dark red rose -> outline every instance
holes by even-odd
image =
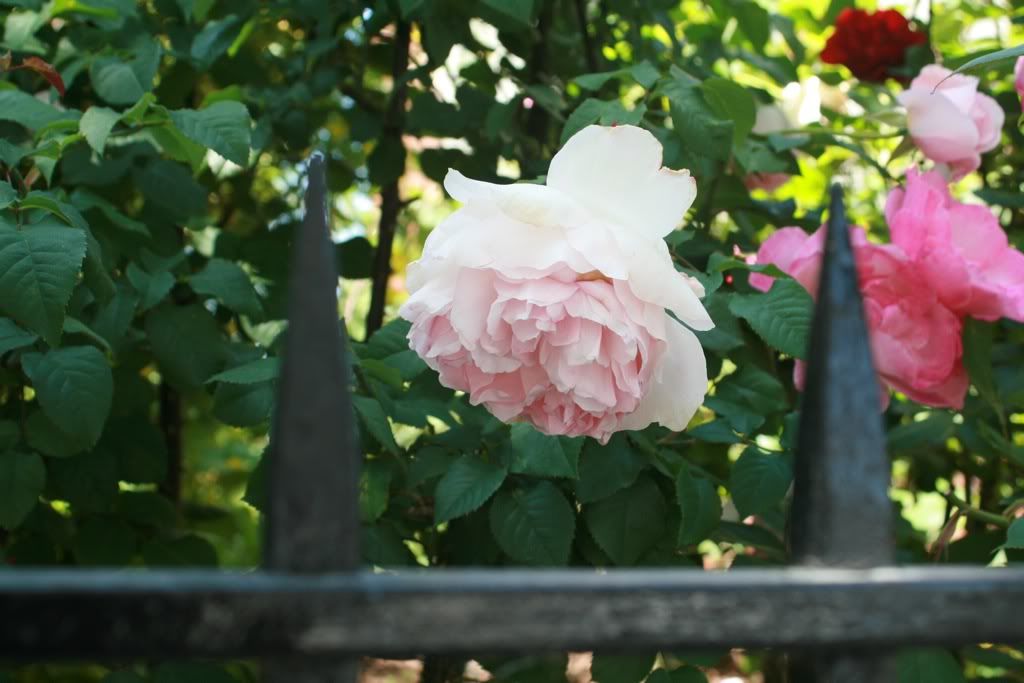
[[[834,32],[828,39],[821,58],[824,63],[845,65],[858,78],[865,81],[882,82],[891,74],[890,69],[904,65],[908,47],[927,43],[927,35],[911,28],[906,18],[895,10],[884,10],[871,13],[860,9],[846,8],[838,16]]]

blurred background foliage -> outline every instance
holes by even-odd
[[[855,220],[882,238],[884,196],[919,158],[906,143],[894,98],[900,83],[866,84],[817,58],[845,0],[804,0],[333,0],[0,0],[9,68],[35,56],[54,66],[67,89],[62,97],[38,70],[8,68],[0,81],[0,352],[0,557],[6,565],[257,566],[260,555],[261,454],[266,445],[280,347],[291,235],[300,217],[304,161],[315,148],[327,153],[337,259],[343,279],[339,307],[352,340],[357,413],[366,457],[361,503],[366,563],[377,565],[671,565],[712,569],[782,563],[797,401],[788,351],[802,339],[767,336],[739,298],[753,295],[740,259],[779,226],[817,227],[828,183],[843,182]],[[691,168],[700,186],[686,229],[667,238],[680,269],[702,278],[717,329],[703,336],[714,389],[688,432],[672,434],[659,427],[615,437],[608,445],[540,435],[525,425],[506,426],[443,387],[407,347],[395,310],[404,298],[403,273],[430,231],[453,207],[440,184],[449,166],[479,180],[537,180],[562,141],[589,123],[644,125],[663,142],[666,166]],[[1019,559],[1024,527],[1010,528],[1024,492],[1024,330],[1005,322],[970,326],[966,360],[975,386],[961,414],[895,399],[887,413],[901,562],[1000,564]],[[1006,1],[924,0],[895,5],[929,35],[929,44],[908,54],[907,76],[935,59],[952,66],[1024,38],[1024,10]],[[716,652],[594,658],[592,677],[602,683],[651,681],[779,681],[779,658],[771,653]],[[1015,244],[1023,245],[1020,104],[1012,88],[1011,61],[976,73],[1008,113],[1003,143],[958,189],[994,205]],[[130,665],[19,665],[0,670],[2,683],[152,680],[161,683],[256,680],[259,666],[141,662]],[[1024,680],[1024,656],[1018,649],[987,646],[907,653],[899,662],[904,681]],[[479,659],[497,681],[564,681],[566,658]],[[791,134],[759,128],[757,109],[775,102],[785,111]],[[463,661],[427,661],[425,681],[459,680]],[[758,173],[787,174],[789,179],[772,193],[748,189],[743,179]]]

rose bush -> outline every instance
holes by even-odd
[[[412,0],[269,3],[185,0],[21,0],[1,4],[0,121],[0,567],[258,567],[268,478],[263,464],[287,324],[288,255],[302,212],[306,157],[325,153],[338,284],[362,466],[359,490],[362,559],[369,568],[658,566],[687,571],[785,565],[802,381],[828,186],[840,182],[857,231],[858,263],[882,388],[897,563],[1001,566],[1022,561],[1024,346],[1019,287],[1024,153],[1013,54],[992,51],[1024,44],[1020,7],[939,0],[860,14],[845,0],[502,1]],[[733,680],[774,682],[785,667],[777,651],[723,650],[572,656],[572,674],[602,683]],[[92,663],[2,662],[0,683],[199,683],[260,680],[260,663],[108,659]],[[899,679],[939,683],[1018,680],[1024,673],[1019,645],[987,644],[898,654]],[[492,657],[469,652],[497,683],[555,683],[566,678],[566,655]],[[463,681],[463,660],[427,658],[427,682]],[[926,82],[938,68],[962,71],[932,94]],[[765,193],[750,182],[774,174],[788,179]],[[745,259],[761,250],[785,272]]]

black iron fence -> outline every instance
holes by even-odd
[[[839,188],[832,189],[826,253],[811,343],[811,355],[798,445],[792,523],[794,567],[706,572],[691,570],[432,570],[379,573],[359,567],[358,452],[336,304],[337,277],[328,233],[323,158],[317,155],[310,161],[305,223],[295,242],[289,329],[280,386],[270,473],[265,570],[241,573],[198,570],[148,571],[18,569],[0,572],[0,659],[175,657],[264,657],[268,682],[306,683],[355,680],[354,658],[364,654],[389,655],[585,650],[613,651],[746,646],[778,647],[796,652],[792,680],[837,683],[882,683],[891,680],[885,653],[904,645],[951,645],[984,642],[1024,642],[1024,570],[968,567],[893,567],[892,563],[890,474],[862,308]]]

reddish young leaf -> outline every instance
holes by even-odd
[[[26,68],[36,72],[49,82],[52,86],[56,88],[60,96],[63,97],[65,93],[65,85],[60,75],[52,65],[40,58],[32,56],[25,58],[19,66],[14,68]]]

